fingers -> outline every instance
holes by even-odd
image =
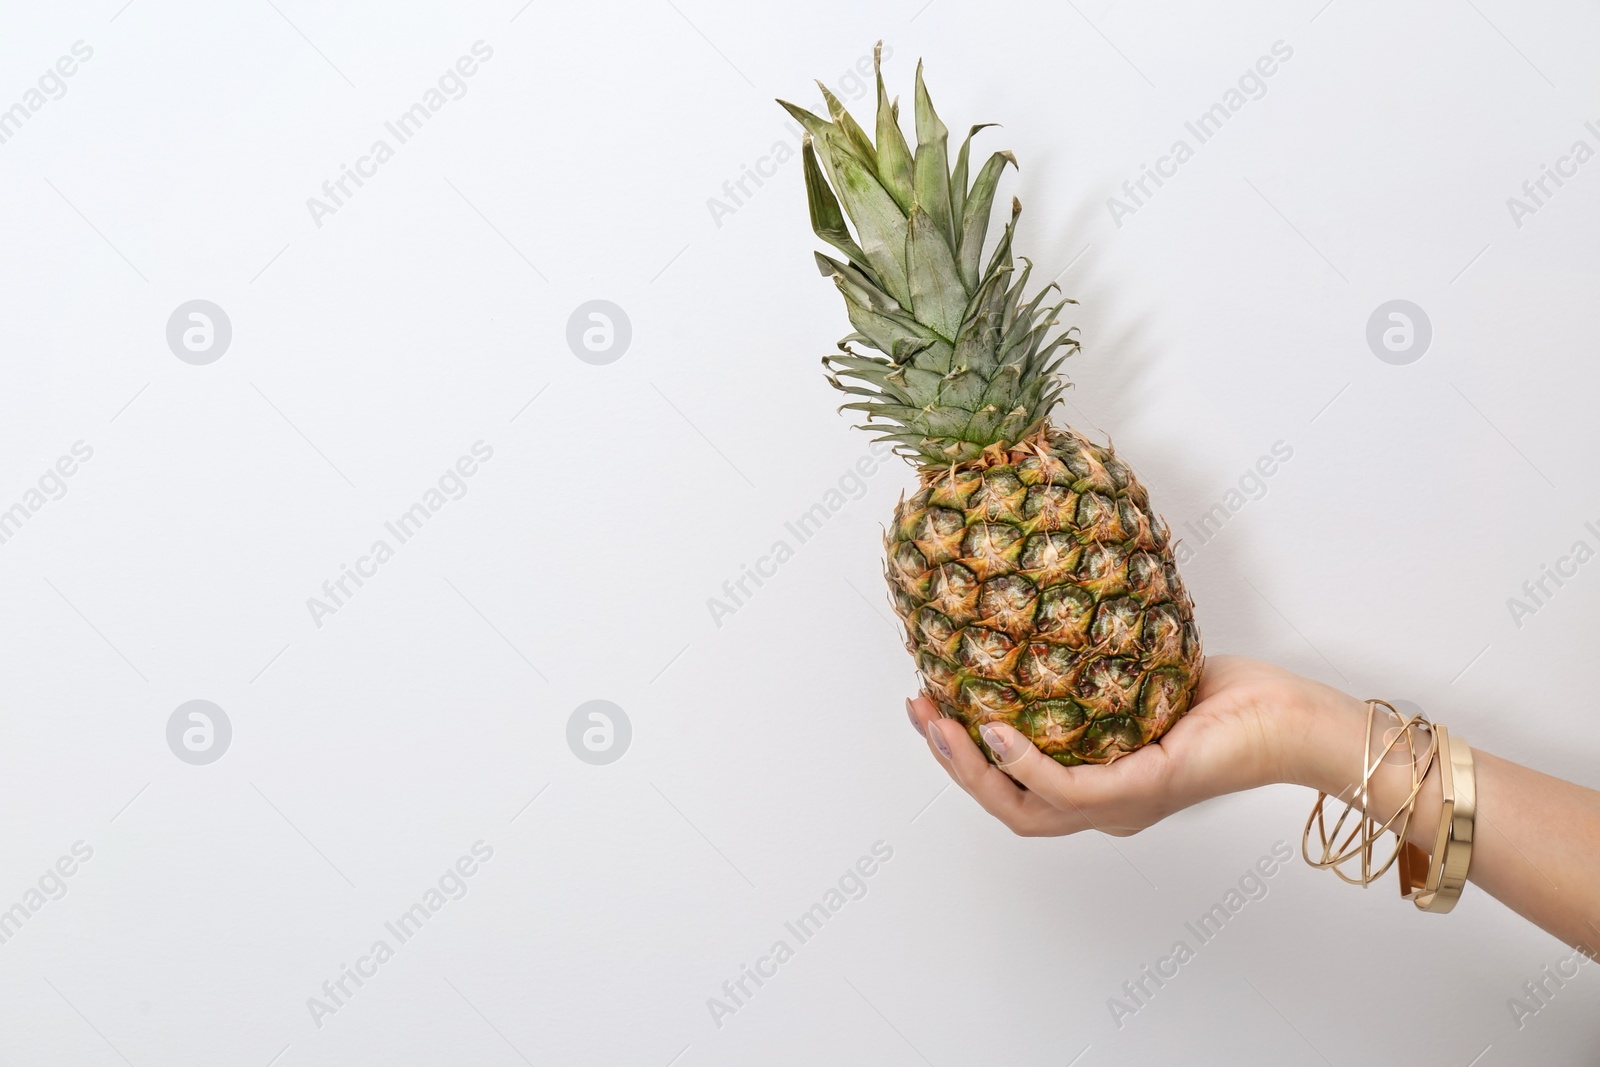
[[[1022,790],[1004,773],[993,766],[958,722],[943,718],[933,703],[925,695],[906,702],[912,725],[923,734],[934,757],[957,784],[989,812],[1019,835],[1067,834],[1086,828],[1087,824],[1077,813],[1065,812]]]
[[[933,702],[923,693],[906,700],[906,709],[912,725],[919,735],[926,737],[925,726],[926,722],[939,717],[939,712]]]
[[[1084,801],[1075,795],[1067,768],[1040,752],[1027,737],[1005,723],[985,723],[979,729],[985,743],[995,755],[1004,771],[1032,791],[1061,807],[1072,809],[1079,808]]]
[[[959,724],[942,718],[929,721],[925,727],[931,747],[954,779],[987,810],[1010,825],[1025,814],[1022,808],[1022,795],[1013,782],[991,765]]]
[[[1108,765],[1070,768],[1045,755],[1024,735],[1005,723],[991,722],[979,728],[985,742],[1000,762],[1004,772],[1023,784],[1034,795],[1075,816],[1088,826],[1113,833],[1140,829],[1150,821],[1145,810],[1151,799],[1143,775],[1132,774],[1134,754]]]

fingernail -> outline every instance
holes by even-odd
[[[1000,732],[989,723],[985,723],[980,726],[980,734],[985,743],[999,758],[1004,759],[1007,754],[1007,745]]]
[[[952,755],[951,751],[943,737],[940,729],[935,728],[931,732],[931,738],[940,754],[948,760]]]
[[[905,701],[906,707],[906,711],[911,724],[918,734],[925,736],[923,728],[916,716],[912,700],[909,698]]]

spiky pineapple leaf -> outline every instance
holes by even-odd
[[[813,229],[845,258],[841,261],[817,252],[817,265],[840,289],[854,332],[839,343],[840,352],[823,358],[830,383],[853,398],[840,409],[864,412],[866,424],[907,457],[935,467],[969,461],[995,443],[1014,442],[1043,425],[1065,386],[1055,373],[1079,345],[1072,330],[1060,331],[1056,319],[1066,300],[1046,309],[1044,302],[1053,285],[1025,300],[1031,265],[1015,270],[1011,252],[1021,205],[1013,198],[1011,217],[982,269],[984,246],[1003,167],[1017,164],[1009,152],[993,153],[968,185],[971,140],[986,124],[971,127],[951,169],[948,157],[948,132],[933,107],[918,64],[914,98],[915,152],[900,129],[898,100],[889,96],[881,76],[881,51],[875,51],[876,144],[825,86],[822,92],[832,121],[780,101],[807,132],[803,168]],[[882,354],[856,353],[852,343]]]
[[[967,298],[958,278],[953,253],[937,223],[919,203],[912,210],[908,235],[907,258],[910,274],[911,303],[914,314],[943,338],[953,342],[959,333]]]
[[[871,140],[834,94],[819,80],[817,84],[821,91],[833,122],[844,135],[852,147],[863,161],[869,163],[875,176],[877,171],[875,150]]]
[[[914,160],[915,201],[930,217],[953,251],[956,246],[956,232],[952,221],[947,150],[947,129],[935,113],[923,79],[922,65],[919,60],[916,77],[914,105],[917,145]]]
[[[986,123],[972,126],[958,153],[957,160],[950,179],[950,192],[953,224],[962,225],[968,188],[968,174],[969,152],[972,139],[981,130],[998,124]]]
[[[964,205],[960,242],[959,264],[963,283],[976,288],[978,267],[999,180],[1006,163],[1017,166],[1015,158],[1008,150],[993,153],[980,170]]]
[[[877,94],[876,133],[877,138],[876,155],[879,179],[904,213],[909,214],[914,199],[912,155],[898,122],[898,106],[887,95],[881,71],[882,41],[874,48],[874,64]]]
[[[833,124],[805,109],[779,98],[776,102],[801,124],[808,135],[819,141],[824,139],[827,132],[833,128]]]
[[[891,296],[904,305],[912,303],[907,278],[906,248],[908,221],[892,198],[865,165],[843,148],[843,136],[831,132],[823,147],[834,157],[837,174],[839,196],[856,228],[858,242],[869,262]]]
[[[812,139],[807,136],[802,147],[804,176],[807,191],[811,225],[815,233],[847,256],[853,264],[875,282],[872,269],[867,256],[850,234],[842,211],[837,200],[823,175],[817,160]]]

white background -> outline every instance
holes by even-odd
[[[94,55],[0,150],[1,509],[81,439],[95,454],[0,552],[0,909],[81,839],[94,855],[0,950],[0,1059],[28,1064],[761,1064],[1580,1063],[1600,1038],[1600,972],[1588,967],[1519,1031],[1507,1000],[1569,951],[1471,888],[1451,916],[1419,915],[1385,882],[1363,893],[1294,861],[1120,1029],[1107,1005],[1280,839],[1295,845],[1311,796],[1287,786],[1205,804],[1132,839],[1016,840],[946,781],[900,710],[915,681],[879,584],[880,528],[912,472],[888,465],[720,628],[706,605],[866,452],[816,362],[848,330],[836,291],[816,275],[797,158],[717,219],[707,202],[790,136],[774,95],[821,107],[811,77],[835,82],[885,37],[892,90],[908,101],[917,56],[951,133],[995,120],[978,145],[1016,150],[1022,166],[1001,188],[1027,205],[1017,247],[1082,302],[1068,421],[1114,439],[1180,533],[1280,440],[1294,456],[1185,568],[1209,649],[1262,656],[1359,694],[1411,699],[1479,746],[1589,785],[1600,785],[1593,677],[1600,562],[1590,563],[1518,628],[1506,602],[1600,520],[1595,419],[1600,159],[1517,226],[1505,202],[1600,121],[1600,15],[1579,2],[1045,3],[749,5],[703,0],[325,7],[292,0],[7,5],[0,31],[0,108],[11,106],[80,39]],[[307,602],[480,439],[494,458],[336,614],[313,625]],[[320,1028],[306,1004],[479,839],[494,858]],[[1280,40],[1294,55],[1154,197],[1117,227],[1105,203]],[[308,202],[481,39],[494,57],[335,214],[314,223]],[[707,1005],[879,840],[894,857],[720,1027]],[[191,767],[167,749],[167,717],[197,697],[225,708],[235,736],[220,762]],[[166,347],[168,315],[197,297],[224,307],[235,335],[223,359],[191,367]],[[1425,308],[1435,336],[1420,362],[1381,363],[1364,340],[1372,310],[1397,297]],[[567,748],[567,717],[591,698],[625,708],[634,740],[618,763],[591,767]],[[591,298],[624,308],[634,339],[618,362],[586,365],[566,345],[567,318]]]

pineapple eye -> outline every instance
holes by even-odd
[[[1024,570],[1043,572],[1042,581],[1051,582],[1073,570],[1078,553],[1079,544],[1069,535],[1062,532],[1034,533],[1026,541],[1018,562]]]
[[[1096,647],[1111,655],[1124,655],[1138,651],[1140,607],[1132,598],[1122,597],[1103,602],[1097,613],[1092,635]]]
[[[1016,634],[1024,632],[1031,626],[1037,595],[1035,587],[1027,579],[1017,575],[1008,575],[989,580],[983,586],[978,605],[979,613],[987,623],[1007,632]]]
[[[1127,532],[1123,527],[1116,504],[1109,498],[1095,492],[1085,492],[1080,499],[1075,523],[1085,536],[1095,541],[1118,542],[1126,540]]]
[[[1046,590],[1041,595],[1035,621],[1037,629],[1041,636],[1065,642],[1074,647],[1081,647],[1087,644],[1087,630],[1094,613],[1094,598],[1085,588],[1072,585],[1059,585]]]
[[[1026,490],[1014,471],[1003,468],[986,473],[982,487],[973,499],[971,510],[979,512],[975,517],[992,521],[1020,521],[1019,507],[1025,499]]]
[[[960,696],[976,711],[972,718],[974,723],[997,720],[1014,722],[1023,708],[1022,700],[1015,690],[1008,686],[981,679],[970,679],[963,684]]]
[[[925,640],[936,646],[942,647],[954,638],[957,632],[957,627],[948,617],[932,607],[922,607],[914,618],[916,629]]]
[[[1117,490],[1127,489],[1131,479],[1131,474],[1128,468],[1113,454],[1103,451],[1098,454],[1103,468],[1110,477]]]
[[[1066,750],[1077,741],[1084,731],[1088,719],[1084,706],[1070,699],[1046,699],[1033,704],[1024,715],[1019,725],[1041,751],[1065,763],[1082,762]]]
[[[1138,552],[1131,557],[1128,566],[1128,584],[1131,589],[1145,598],[1147,602],[1153,600],[1165,600],[1167,596],[1166,572],[1160,559],[1149,552]]]
[[[910,588],[914,591],[922,585],[922,580],[929,569],[927,560],[920,550],[911,542],[902,542],[895,549],[891,557],[893,580]]]
[[[1132,661],[1118,658],[1103,658],[1094,661],[1083,673],[1079,688],[1079,692],[1092,709],[1092,718],[1101,718],[1122,714],[1133,701],[1140,678],[1137,667]]]
[[[1069,692],[1079,660],[1079,655],[1067,647],[1034,640],[1026,647],[1017,665],[1017,681],[1037,696],[1061,696]]]
[[[1014,568],[1023,535],[1016,527],[1008,525],[980,523],[967,530],[961,548],[963,560],[981,577],[1010,572]]]
[[[957,653],[957,660],[965,667],[981,676],[991,678],[1003,678],[1007,675],[1008,660],[1016,644],[1003,634],[996,631],[974,626],[962,631]]]

